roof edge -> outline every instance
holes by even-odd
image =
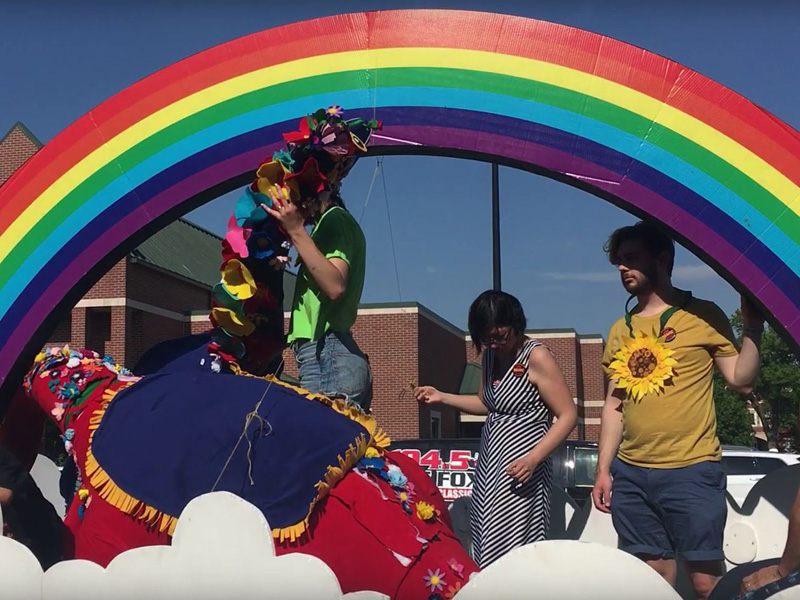
[[[0,145],[4,142],[16,128],[19,128],[23,133],[37,148],[37,149],[41,149],[44,145],[21,121],[17,121],[0,139]]]

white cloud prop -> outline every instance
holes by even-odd
[[[635,557],[604,545],[563,540],[555,540],[531,544],[514,550],[474,577],[457,595],[457,600],[520,600],[557,598],[561,600],[609,599],[622,600],[680,600],[680,596],[651,568]]]
[[[0,580],[4,597],[26,600],[137,600],[144,598],[151,600],[213,600],[230,598],[253,600],[387,600],[385,596],[372,592],[343,595],[335,575],[327,565],[315,557],[299,554],[276,557],[269,525],[261,512],[254,506],[227,491],[199,496],[189,504],[182,514],[171,546],[156,546],[134,549],[119,555],[104,569],[88,561],[63,561],[43,574],[35,558],[23,545],[6,538],[0,538],[0,560],[4,573]]]

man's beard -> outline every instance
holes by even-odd
[[[634,280],[633,284],[625,287],[629,293],[636,295],[641,295],[653,292],[656,288],[660,280],[660,276],[656,266],[653,265],[645,271],[642,271],[643,279],[641,280]]]

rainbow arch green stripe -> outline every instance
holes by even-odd
[[[636,212],[660,220],[739,287],[752,293],[772,313],[775,323],[800,343],[800,168],[800,137],[794,130],[727,88],[669,60],[595,34],[535,20],[474,12],[413,10],[350,14],[294,24],[242,38],[181,61],[126,89],[80,119],[49,143],[0,189],[0,369],[4,392],[42,341],[54,310],[67,304],[100,275],[103,265],[174,215],[189,209],[204,194],[248,172],[280,143],[280,133],[292,127],[295,119],[321,105],[342,104],[350,114],[382,119],[385,128],[373,141],[373,152],[421,152],[485,158],[547,174],[577,185]]]

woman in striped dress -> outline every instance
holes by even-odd
[[[469,312],[469,331],[477,351],[483,354],[483,376],[477,397],[444,393],[429,386],[418,387],[415,394],[419,401],[428,404],[446,404],[469,414],[488,415],[483,430],[472,496],[471,519],[474,559],[482,569],[517,547],[545,539],[549,524],[552,469],[549,456],[566,439],[576,422],[577,412],[565,379],[549,350],[538,342],[525,337],[526,318],[519,301],[511,295],[497,291],[486,291],[474,301]],[[558,418],[551,427],[553,415]]]

